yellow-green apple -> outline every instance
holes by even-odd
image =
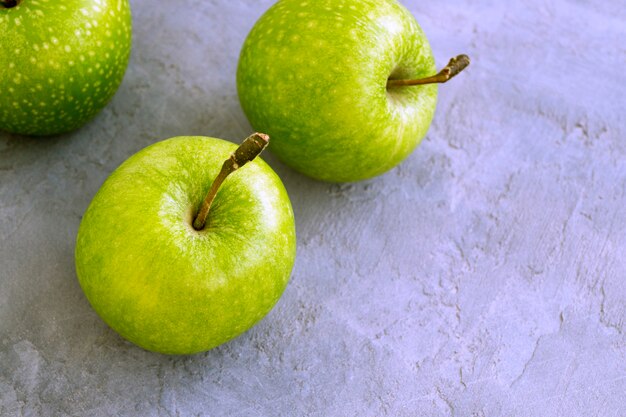
[[[231,339],[248,329],[266,315],[279,299],[288,282],[295,258],[295,229],[292,208],[287,194],[279,178],[267,164],[258,158],[243,166],[264,148],[268,138],[262,134],[251,135],[239,148],[229,142],[209,137],[179,137],[159,142],[140,151],[117,168],[101,187],[84,215],[78,233],[75,257],[79,282],[93,308],[107,324],[125,338],[146,349],[169,354],[190,354],[207,350]]]
[[[437,86],[432,82],[445,82],[470,62],[465,55],[455,59],[454,64],[435,76],[435,62],[426,36],[410,12],[395,0],[280,0],[258,20],[245,41],[240,56],[237,75],[238,94],[244,111],[253,127],[272,135],[270,150],[289,166],[314,178],[335,182],[355,181],[372,177],[391,169],[408,156],[426,134],[434,114],[437,100]]]
[[[131,15],[128,0],[0,0],[0,130],[27,135],[49,135],[62,133],[78,128],[97,114],[110,100],[120,85],[127,66],[131,45]]]

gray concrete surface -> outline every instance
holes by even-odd
[[[298,256],[292,280],[279,304],[258,326],[226,345],[193,357],[168,357],[143,351],[122,340],[103,323],[90,308],[77,283],[73,263],[74,240],[82,213],[107,175],[130,154],[158,140],[184,134],[205,134],[238,141],[251,130],[238,104],[234,77],[239,49],[248,30],[272,1],[204,1],[154,2],[133,0],[135,32],[134,49],[126,79],[112,103],[90,124],[73,134],[47,139],[29,139],[0,134],[0,416],[626,416],[626,281],[626,134],[626,6],[623,1],[570,0],[497,2],[488,0],[405,2],[427,33],[440,66],[456,53],[467,52],[474,60],[468,72],[441,89],[436,118],[424,143],[404,164],[378,179],[349,185],[322,184],[300,176],[266,155],[286,184],[297,216]]]

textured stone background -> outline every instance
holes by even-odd
[[[289,190],[297,219],[299,253],[291,283],[276,308],[255,328],[224,346],[194,357],[169,357],[145,352],[127,343],[106,327],[90,308],[77,283],[73,263],[74,240],[82,213],[107,175],[130,154],[158,140],[182,134],[204,134],[240,141],[251,129],[238,105],[234,78],[239,49],[248,30],[272,1],[226,0],[162,2],[132,1],[135,29],[134,51],[125,81],[112,103],[90,124],[73,134],[47,139],[29,139],[0,134],[0,415],[49,416],[284,416],[626,416],[626,281],[626,194],[626,6],[624,1],[567,0],[499,2],[487,0],[405,2],[427,33],[440,66],[456,53],[466,52],[474,59],[469,71],[441,89],[435,122],[423,144],[405,163],[382,177],[356,184],[332,185],[312,181],[291,171],[266,154]]]

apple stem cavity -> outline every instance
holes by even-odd
[[[20,0],[0,0],[0,7],[7,8],[11,8],[15,7],[19,4]]]
[[[219,188],[228,175],[240,168],[251,161],[265,149],[269,143],[269,136],[258,132],[248,136],[229,158],[224,162],[220,171],[214,180],[204,200],[202,205],[193,222],[194,229],[198,231],[204,229],[210,208]]]
[[[445,83],[462,71],[470,64],[470,59],[466,54],[462,54],[455,57],[451,58],[448,64],[440,72],[433,76],[417,79],[410,80],[394,79],[387,80],[387,88],[392,87],[410,86],[437,83]]]

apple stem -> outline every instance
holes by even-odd
[[[248,136],[229,158],[224,162],[220,171],[214,180],[193,223],[194,229],[198,231],[204,229],[210,208],[219,188],[227,176],[255,158],[266,148],[269,142],[269,136],[258,132]]]
[[[445,83],[463,70],[470,64],[470,60],[468,56],[463,54],[450,59],[449,63],[438,73],[436,75],[419,79],[407,80],[387,80],[387,87],[411,86],[435,83]]]
[[[0,6],[6,8],[12,8],[17,6],[20,0],[0,0]]]

